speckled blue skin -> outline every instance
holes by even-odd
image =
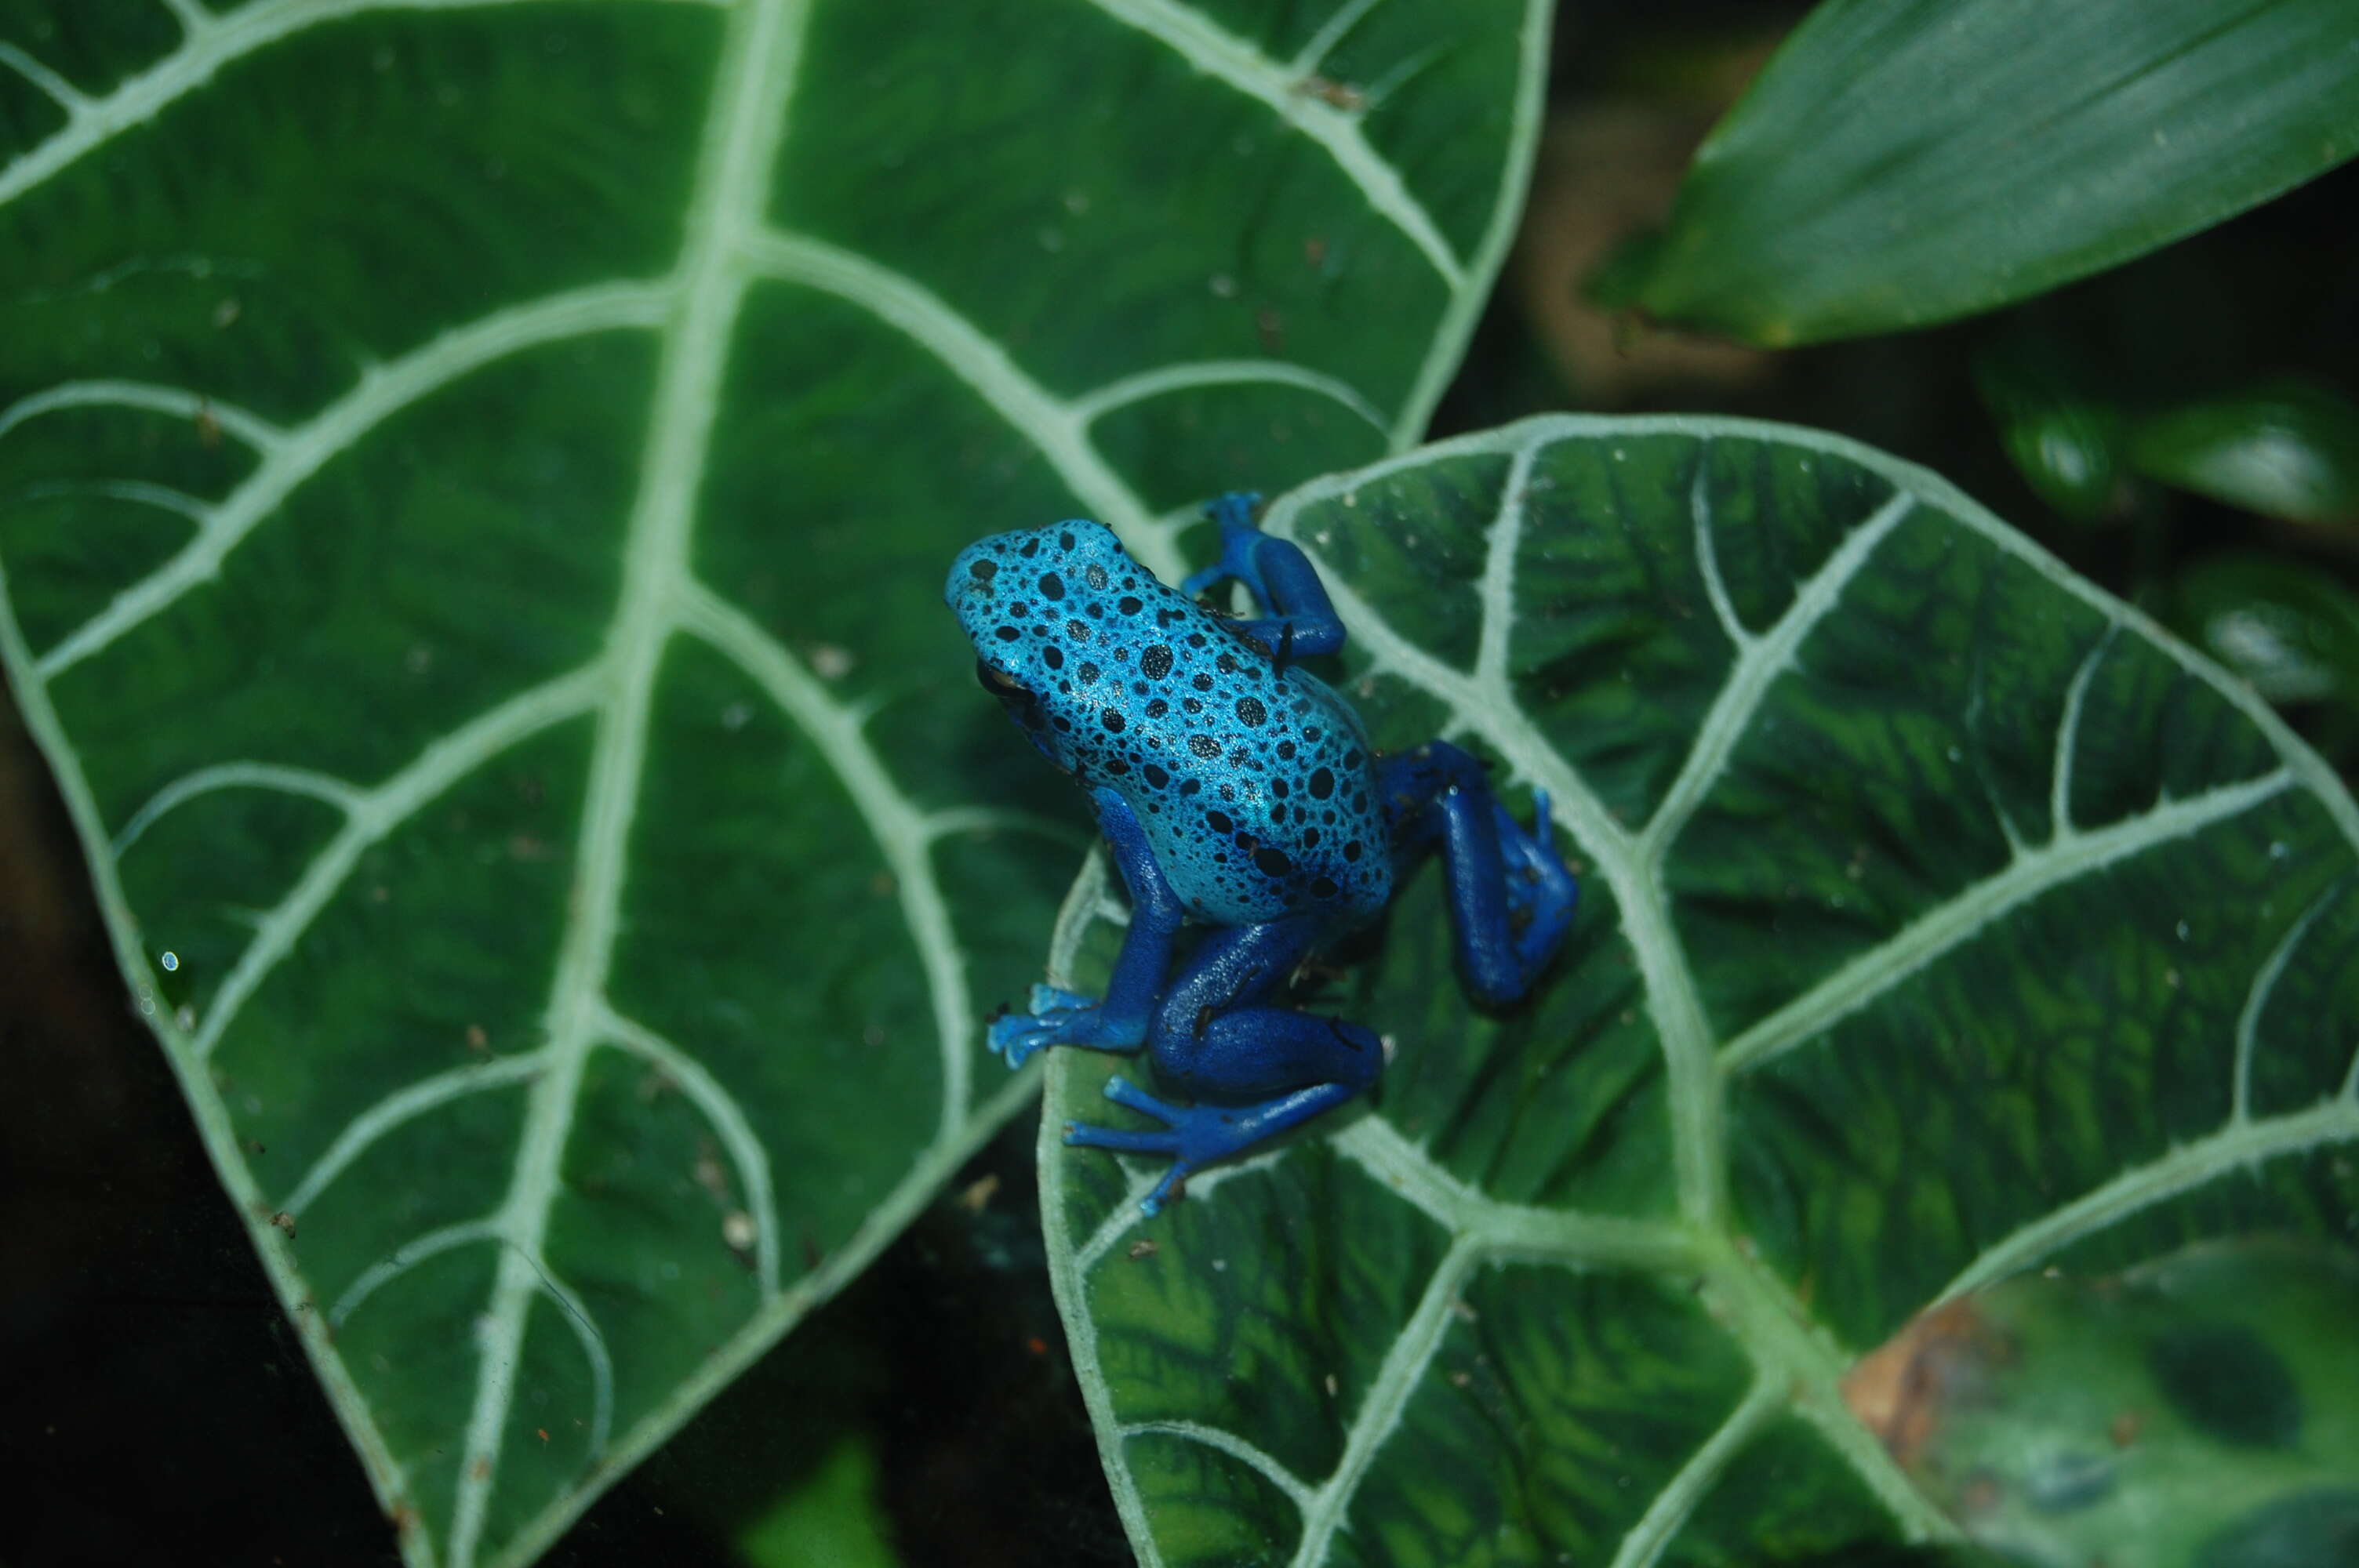
[[[1255,1003],[1283,985],[1306,957],[1381,912],[1398,875],[1437,848],[1445,859],[1461,964],[1476,996],[1493,1007],[1518,1000],[1569,928],[1577,891],[1551,840],[1543,795],[1536,831],[1526,834],[1490,793],[1473,759],[1440,741],[1380,762],[1349,705],[1292,660],[1340,650],[1344,632],[1307,557],[1253,526],[1253,496],[1231,494],[1207,509],[1222,529],[1223,558],[1174,591],[1135,563],[1103,524],[1079,520],[989,536],[959,555],[944,592],[977,653],[977,674],[1039,750],[1088,792],[1133,901],[1133,918],[1103,1001],[1038,986],[1029,1012],[995,1019],[988,1043],[1014,1066],[1052,1044],[1151,1053],[1158,1079],[1200,1103],[1168,1105],[1116,1077],[1106,1096],[1165,1123],[1154,1132],[1070,1126],[1066,1142],[1170,1155],[1173,1164],[1140,1206],[1151,1216],[1191,1170],[1245,1150],[1372,1086],[1384,1061],[1378,1038],[1358,1024]],[[1272,614],[1234,622],[1199,607],[1189,596],[1234,578]],[[1189,919],[1213,927],[1173,978],[1171,957],[1180,928]]]

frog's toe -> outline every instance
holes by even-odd
[[[1048,1015],[1059,1011],[1075,1011],[1095,1005],[1097,999],[1044,984],[1036,984],[1031,988],[1028,1002],[1031,1012],[1037,1015]]]
[[[1114,1103],[1152,1117],[1170,1126],[1185,1118],[1187,1111],[1159,1099],[1118,1075],[1109,1079],[1103,1091],[1104,1098]]]
[[[1165,1122],[1164,1128],[1146,1130],[1105,1128],[1089,1124],[1068,1123],[1062,1140],[1069,1146],[1093,1147],[1130,1152],[1177,1154],[1180,1148],[1180,1134],[1171,1129],[1188,1115],[1185,1109],[1168,1105],[1117,1075],[1107,1081],[1103,1092],[1107,1100]]]
[[[1115,1129],[1083,1123],[1068,1123],[1064,1129],[1061,1141],[1066,1146],[1097,1148],[1124,1152],[1170,1154],[1177,1153],[1178,1135],[1168,1130],[1136,1130]]]
[[[1022,1066],[1032,1055],[1051,1045],[1071,1043],[1082,1026],[1094,1014],[1094,1008],[1057,1008],[1041,1014],[1012,1013],[1004,1015],[988,1025],[986,1035],[987,1049],[1003,1058],[1011,1070]]]
[[[1048,1042],[1039,1038],[1043,1032],[1041,1021],[1029,1014],[1009,1013],[993,1021],[986,1031],[986,1045],[991,1053],[1005,1059],[1011,1069],[1019,1066]]]

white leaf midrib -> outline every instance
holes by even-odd
[[[462,1445],[448,1553],[452,1568],[473,1568],[497,1473],[528,1315],[543,1287],[542,1241],[560,1185],[560,1161],[578,1106],[584,1064],[603,1037],[605,988],[619,928],[630,828],[641,795],[657,670],[690,574],[690,548],[695,505],[736,321],[749,283],[738,257],[762,221],[796,81],[808,11],[800,0],[751,0],[732,14],[688,214],[674,314],[664,329],[639,492],[628,523],[620,602],[607,648],[615,687],[600,714],[583,811],[575,883],[545,1020],[547,1062],[527,1090],[525,1121],[502,1218],[505,1237],[490,1304],[477,1326],[477,1388]]]

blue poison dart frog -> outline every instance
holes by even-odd
[[[1427,852],[1442,852],[1461,968],[1474,997],[1495,1009],[1518,1001],[1570,928],[1576,884],[1554,846],[1544,793],[1528,833],[1491,793],[1477,761],[1441,741],[1380,758],[1348,703],[1294,661],[1338,652],[1345,632],[1308,557],[1255,526],[1256,496],[1230,493],[1207,509],[1220,529],[1222,558],[1173,590],[1135,562],[1105,525],[1079,520],[986,536],[956,557],[944,593],[977,652],[976,674],[1042,753],[1085,789],[1134,905],[1104,999],[1036,986],[1029,1012],[996,1016],[987,1044],[1013,1067],[1050,1044],[1151,1054],[1157,1081],[1193,1103],[1171,1105],[1115,1076],[1105,1096],[1163,1124],[1152,1131],[1071,1125],[1067,1144],[1170,1156],[1172,1164],[1140,1206],[1151,1216],[1193,1170],[1252,1148],[1370,1087],[1384,1064],[1380,1039],[1362,1025],[1273,1003],[1306,957],[1380,914],[1396,885]],[[1199,606],[1192,596],[1230,579],[1245,584],[1266,615],[1236,621]],[[1189,921],[1209,928],[1174,968],[1175,941]]]

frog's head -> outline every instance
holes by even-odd
[[[1178,598],[1130,558],[1111,529],[1094,521],[1074,520],[987,536],[962,551],[952,565],[944,596],[975,650],[977,677],[1049,759],[1071,772],[1074,724],[1103,701],[1119,699],[1113,683],[1098,691],[1097,665],[1111,662],[1099,649],[1119,638],[1123,623],[1147,601]]]

